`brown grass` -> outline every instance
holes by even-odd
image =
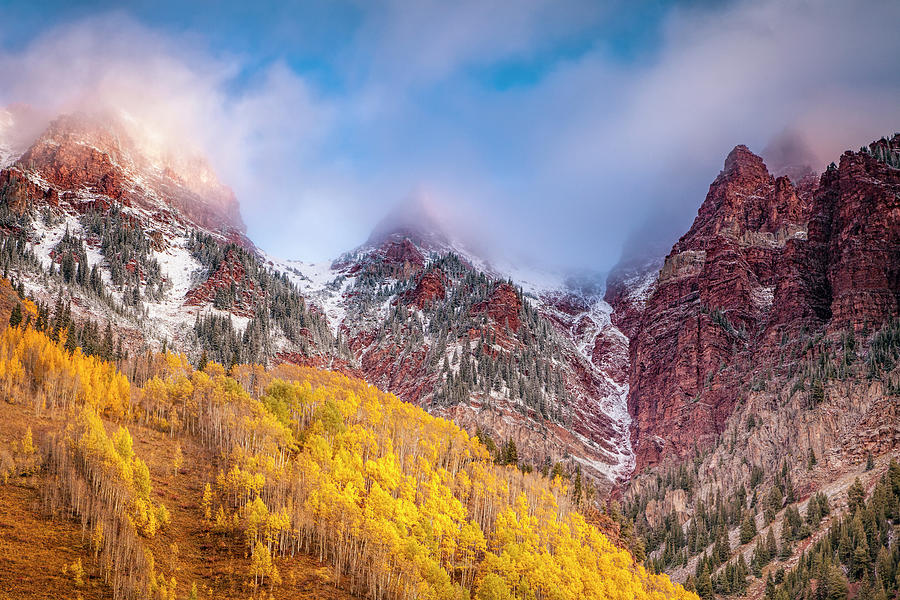
[[[146,461],[150,469],[155,500],[163,502],[170,511],[172,522],[152,540],[143,540],[154,555],[158,571],[177,579],[177,598],[187,598],[193,583],[197,583],[199,599],[246,599],[250,598],[347,600],[353,597],[333,585],[329,567],[306,555],[278,559],[277,564],[283,581],[280,586],[255,589],[248,574],[249,560],[245,542],[227,539],[208,531],[203,523],[200,501],[205,483],[214,481],[217,468],[215,456],[189,436],[172,437],[140,425],[129,423],[137,455]],[[17,599],[69,598],[87,600],[113,597],[101,578],[87,538],[83,539],[80,523],[65,517],[49,517],[41,508],[41,487],[48,483],[39,473],[32,477],[15,478],[4,486],[0,480],[0,600]],[[52,431],[64,428],[65,419],[36,418],[29,409],[0,400],[0,445],[7,446],[22,437],[27,427],[31,426],[36,445]],[[72,577],[63,573],[63,566],[72,564],[79,557],[86,573],[84,585],[76,586]],[[180,444],[185,461],[177,475],[173,473],[172,457]],[[177,556],[172,551],[172,544],[177,544]],[[111,432],[118,425],[107,423]]]

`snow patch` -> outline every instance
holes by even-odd
[[[761,286],[757,287],[752,290],[752,300],[755,305],[760,308],[768,308],[773,304],[775,289],[775,285],[771,286]]]
[[[336,337],[347,315],[346,303],[344,297],[353,282],[353,278],[345,276],[332,268],[332,262],[321,262],[317,263],[294,260],[284,260],[262,253],[263,259],[279,272],[285,273],[292,282],[298,287],[305,298],[324,312],[329,327]]]

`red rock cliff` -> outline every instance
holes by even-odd
[[[688,232],[672,247],[638,322],[631,330],[629,410],[633,418],[632,437],[639,470],[669,455],[682,456],[713,441],[751,379],[782,357],[784,340],[796,340],[799,332],[835,333],[849,329],[870,333],[897,314],[900,283],[900,171],[867,153],[844,153],[839,166],[824,173],[816,186],[804,181],[795,188],[787,177],[773,178],[760,158],[741,145],[731,151]],[[900,137],[895,137],[890,147],[900,146]]]

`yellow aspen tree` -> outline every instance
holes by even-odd
[[[201,508],[203,512],[203,517],[207,524],[211,521],[212,515],[212,498],[213,500],[211,485],[207,482],[205,486],[201,501]]]
[[[177,445],[172,459],[173,475],[177,476],[182,466],[183,466],[184,458],[180,444]]]
[[[263,585],[268,578],[271,587],[281,583],[280,575],[269,550],[262,542],[256,542],[253,548],[251,559],[250,573],[253,577],[255,586]]]

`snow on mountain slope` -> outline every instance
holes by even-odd
[[[332,262],[328,261],[316,263],[296,260],[283,260],[263,253],[264,260],[274,268],[288,276],[291,280],[311,302],[323,311],[327,319],[329,326],[336,335],[346,316],[347,312],[343,297],[352,281],[332,269]]]
[[[4,168],[12,164],[18,156],[9,139],[9,134],[10,130],[13,126],[13,118],[10,112],[4,109],[0,109],[0,168]]]
[[[131,135],[133,128],[111,116],[72,115],[60,117],[32,138],[21,157],[0,172],[0,205],[4,216],[1,242],[7,247],[4,265],[35,299],[52,307],[60,300],[69,305],[76,321],[91,320],[113,324],[126,348],[138,352],[168,344],[195,358],[207,350],[212,361],[267,361],[282,353],[306,357],[331,352],[332,341],[322,318],[308,312],[300,292],[263,264],[252,243],[246,238],[234,195],[216,180],[203,159],[159,153]],[[11,112],[0,113],[0,134],[12,127]],[[8,136],[0,135],[3,147],[9,150]]]
[[[453,419],[471,430],[484,429],[499,443],[513,438],[523,456],[534,464],[564,461],[604,480],[621,481],[628,477],[635,466],[629,436],[630,418],[627,409],[627,340],[610,321],[611,307],[602,299],[601,286],[592,281],[578,281],[562,273],[488,262],[441,232],[427,232],[414,220],[401,218],[399,231],[380,225],[366,243],[329,264],[266,258],[272,267],[287,274],[307,298],[325,314],[333,332],[345,339],[367,379],[433,412]],[[529,405],[528,393],[523,393],[517,377],[530,380],[534,372],[524,364],[532,353],[547,359],[546,370],[560,374],[560,391],[545,386],[537,407]],[[488,391],[481,382],[455,397],[446,387],[458,385],[464,354],[495,380]],[[483,361],[505,363],[509,359],[514,375],[497,378]],[[476,286],[468,292],[484,299],[468,304],[456,291],[463,286]],[[523,324],[514,331],[508,327],[512,319]],[[519,292],[503,291],[506,280]],[[453,314],[450,326],[443,321]]]

